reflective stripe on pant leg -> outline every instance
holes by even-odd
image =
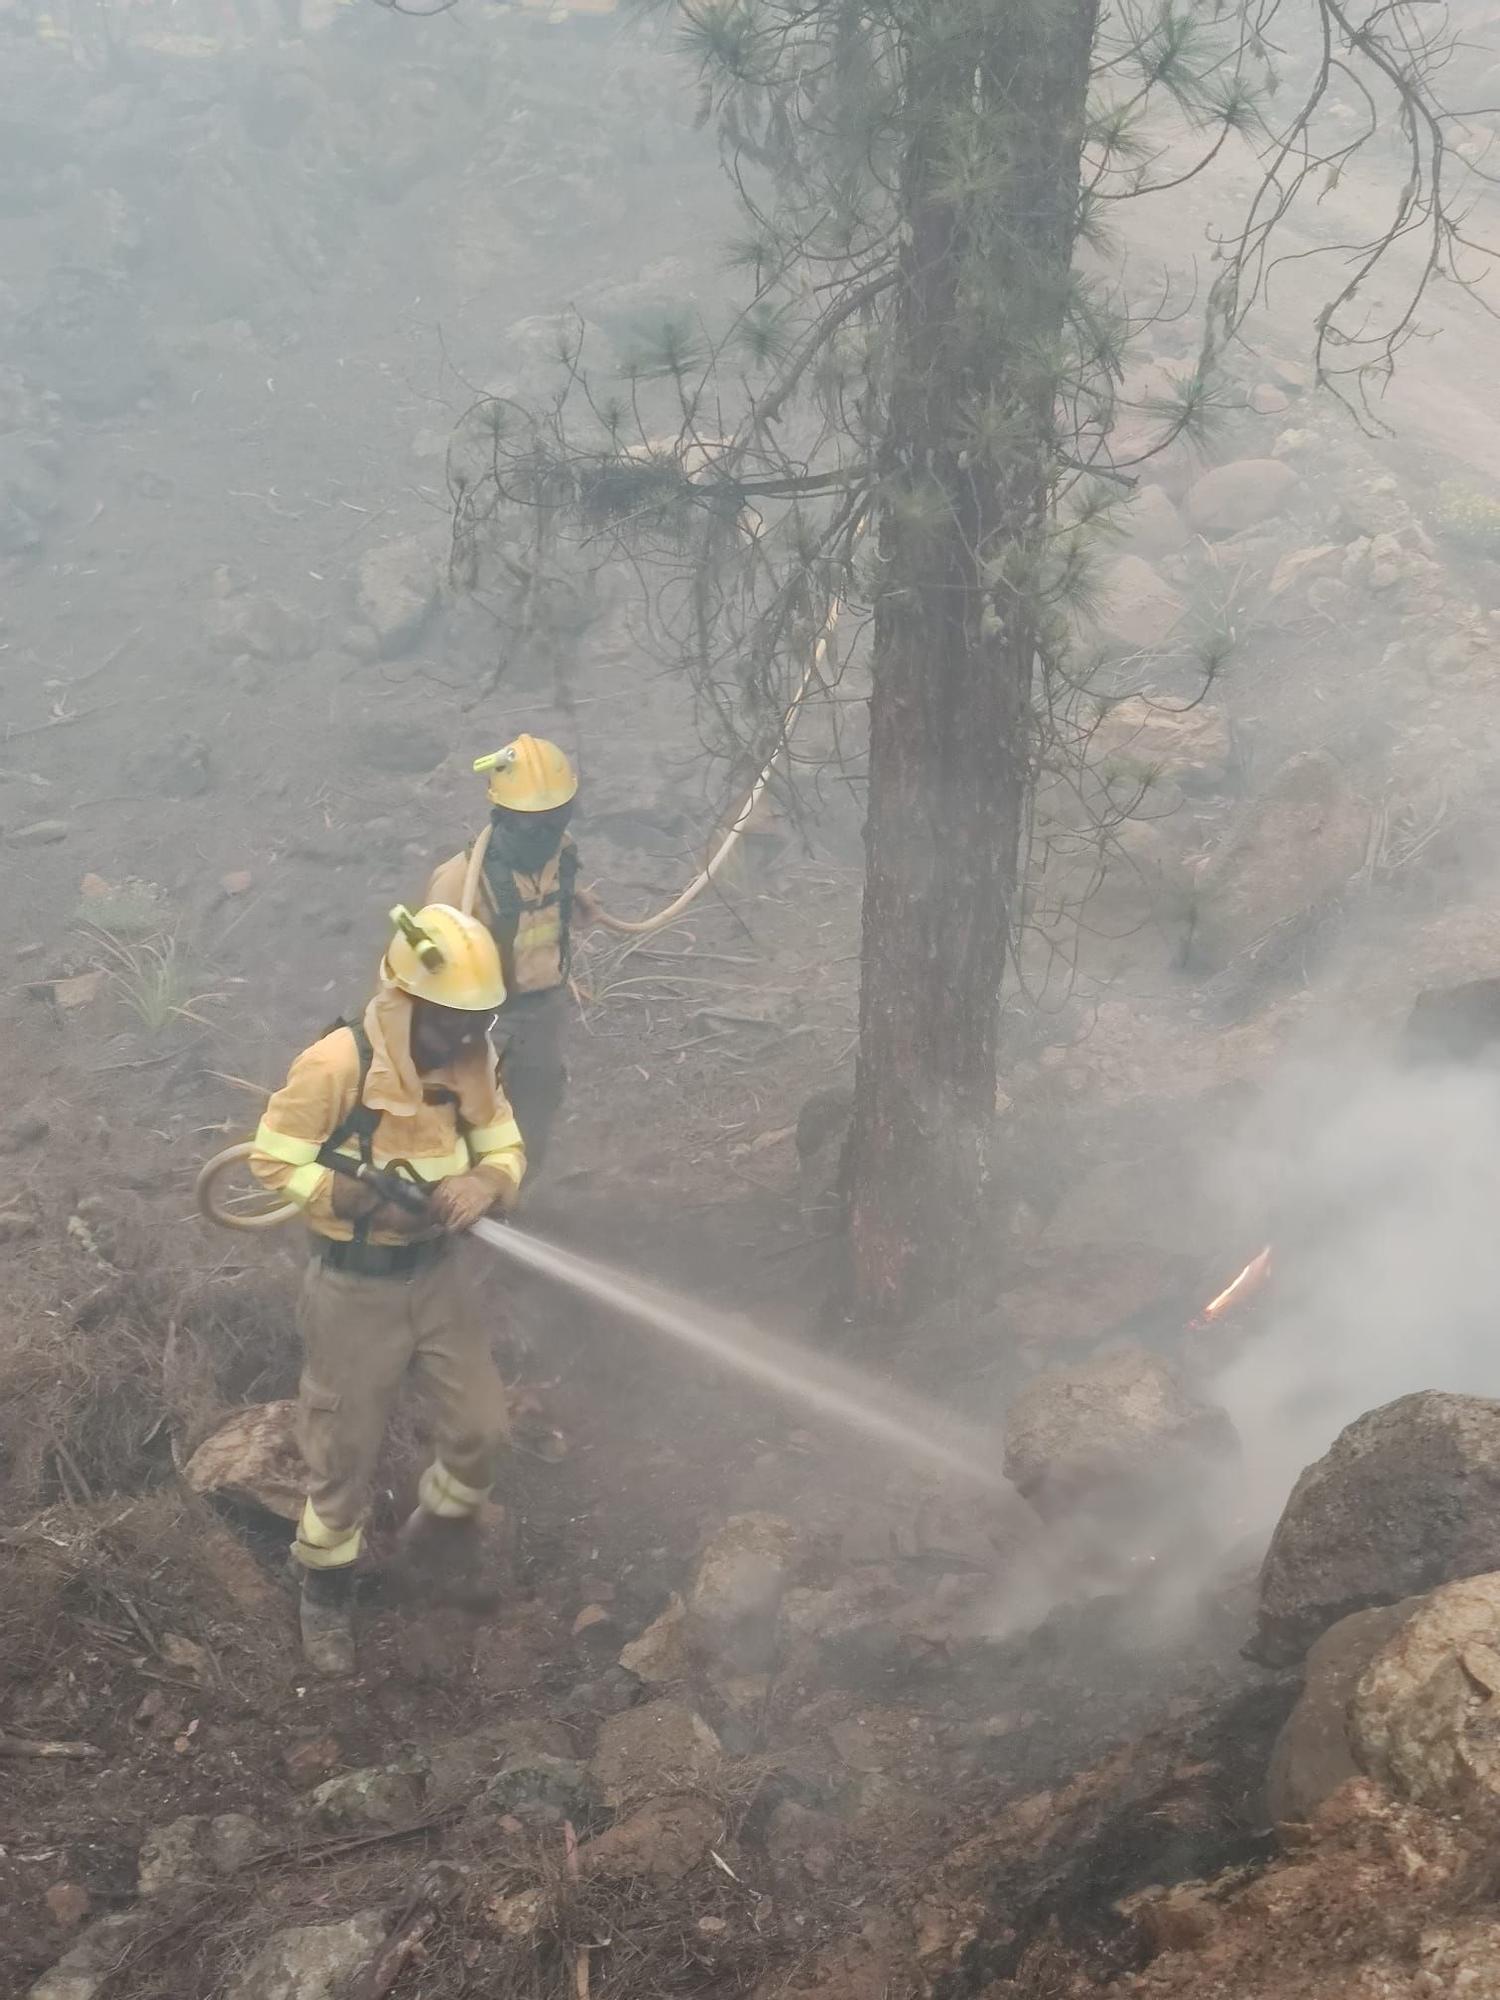
[[[419,1504],[425,1512],[443,1519],[463,1519],[475,1514],[488,1496],[490,1488],[478,1489],[467,1485],[458,1479],[436,1458],[421,1477],[418,1490]]]
[[[454,1519],[474,1511],[491,1488],[508,1428],[506,1396],[490,1349],[490,1327],[496,1317],[492,1268],[488,1259],[468,1246],[455,1244],[449,1254],[412,1286],[420,1334],[415,1357],[416,1382],[433,1422],[434,1462],[419,1497],[427,1510]]]
[[[413,1343],[406,1284],[393,1280],[372,1280],[330,1271],[314,1262],[305,1275],[298,1311],[306,1353],[299,1391],[297,1435],[306,1470],[304,1492],[324,1536],[298,1538],[311,1551],[310,1566],[332,1566],[353,1560],[358,1544],[330,1564],[318,1561],[317,1551],[352,1537],[367,1516],[386,1417],[408,1367]]]
[[[294,1556],[303,1566],[312,1569],[332,1569],[346,1566],[357,1560],[362,1544],[362,1528],[357,1526],[351,1530],[332,1528],[320,1519],[310,1499],[305,1502],[293,1547]]]

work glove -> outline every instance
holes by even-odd
[[[442,1180],[434,1190],[430,1202],[431,1211],[446,1232],[457,1233],[467,1229],[493,1209],[507,1212],[514,1204],[515,1186],[508,1176],[482,1169]]]
[[[353,1223],[363,1222],[382,1233],[409,1236],[429,1232],[432,1223],[428,1216],[383,1199],[378,1191],[343,1175],[334,1175],[330,1194],[330,1203],[335,1217]]]

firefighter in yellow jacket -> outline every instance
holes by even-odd
[[[589,892],[577,883],[578,853],[568,830],[579,784],[571,763],[554,743],[523,734],[503,749],[476,761],[475,770],[489,773],[491,824],[474,907],[493,933],[501,955],[508,995],[499,1017],[497,1040],[504,1079],[534,1172],[541,1167],[566,1087],[563,1037],[573,918],[592,920],[597,906]],[[428,884],[428,900],[460,904],[468,866],[468,850],[441,864]]]
[[[354,1671],[351,1592],[382,1436],[398,1389],[412,1375],[432,1413],[436,1452],[420,1482],[418,1508],[403,1531],[403,1554],[417,1568],[459,1586],[476,1583],[477,1515],[489,1492],[507,1432],[507,1411],[480,1295],[452,1238],[488,1212],[513,1208],[526,1165],[520,1132],[499,1083],[488,1032],[506,996],[499,954],[483,923],[435,904],[412,916],[400,909],[375,996],[358,1024],[336,1027],[302,1054],[266,1107],[250,1164],[260,1182],[299,1203],[314,1245],[298,1308],[304,1347],[297,1430],[310,1481],[293,1551],[301,1576],[301,1623],[305,1658],[319,1673]],[[327,1163],[398,1169],[431,1189],[425,1211],[414,1213]]]

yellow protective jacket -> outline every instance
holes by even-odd
[[[569,957],[562,878],[566,866],[570,881],[578,863],[572,836],[564,834],[552,859],[536,876],[513,870],[514,909],[503,917],[484,869],[479,874],[474,914],[488,924],[499,948],[509,998],[557,989],[566,981]],[[468,849],[441,864],[431,878],[424,900],[460,907],[469,855]],[[593,904],[586,891],[575,888],[567,899],[585,919],[591,914]]]
[[[521,1135],[498,1080],[493,1055],[487,1046],[459,1063],[419,1077],[410,1056],[411,1000],[389,985],[370,1004],[363,1019],[373,1055],[360,1098],[360,1050],[349,1028],[333,1029],[296,1059],[285,1084],[271,1097],[256,1135],[249,1166],[261,1184],[297,1202],[310,1229],[333,1240],[350,1240],[354,1226],[332,1212],[333,1169],[318,1163],[318,1153],[360,1102],[380,1116],[369,1141],[375,1166],[406,1160],[423,1181],[434,1182],[479,1168],[493,1170],[519,1185],[526,1167]],[[371,1243],[395,1243],[410,1238],[376,1229],[368,1234]],[[337,1150],[358,1160],[359,1138],[350,1136]]]

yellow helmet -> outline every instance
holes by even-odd
[[[475,760],[474,771],[490,773],[488,795],[492,804],[520,812],[546,812],[564,805],[575,797],[579,784],[573,765],[557,745],[524,733],[503,749]]]
[[[395,934],[382,963],[382,974],[407,994],[460,1011],[494,1012],[506,1001],[506,989],[498,948],[488,928],[481,921],[446,904],[430,904],[414,915],[404,906],[397,906],[390,912]]]

